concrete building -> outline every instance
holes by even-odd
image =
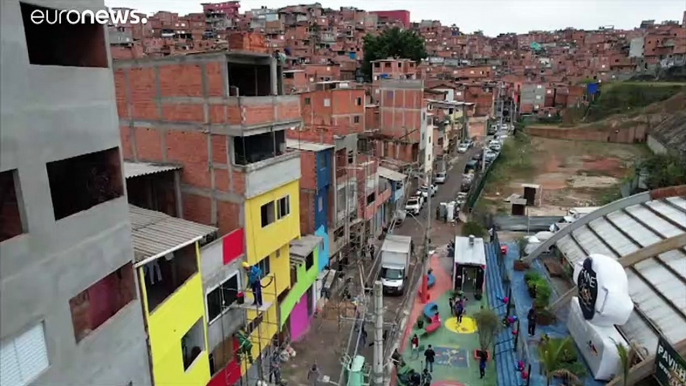
[[[52,1],[21,2],[10,0],[2,2],[0,14],[0,44],[2,52],[0,158],[0,188],[3,192],[0,222],[0,349],[0,385],[151,385],[146,335],[133,265],[133,256],[115,106],[113,81],[104,26],[97,24],[34,24],[30,15],[37,10],[51,12]],[[102,9],[103,1],[63,1],[58,4],[65,9]]]
[[[290,269],[289,246],[291,241],[300,237],[299,193],[300,161],[298,152],[286,152],[286,130],[301,127],[299,96],[283,96],[282,68],[271,55],[230,51],[224,52],[117,62],[115,72],[119,115],[125,158],[139,162],[175,163],[182,166],[179,187],[181,201],[179,217],[202,224],[216,226],[220,237],[241,230],[246,263],[259,266],[263,273],[263,306],[247,308],[244,324],[251,351],[241,361],[241,375],[251,382],[264,374],[260,354],[270,352],[272,340],[279,331],[277,297],[290,287]],[[214,368],[214,378],[221,370],[221,360]],[[222,268],[228,270],[219,280],[229,279],[230,268]],[[244,292],[248,281],[240,277]],[[246,303],[252,303],[252,294],[248,293]],[[213,339],[213,345],[223,341]],[[205,291],[213,289],[206,285]]]

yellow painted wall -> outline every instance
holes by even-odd
[[[299,179],[264,194],[245,201],[245,220],[247,263],[254,264],[271,254],[292,240],[300,237]],[[290,214],[283,218],[275,221],[264,228],[261,227],[261,206],[271,201],[275,201],[287,195],[290,195]]]
[[[271,307],[263,313],[263,320],[259,327],[249,335],[253,344],[252,353],[253,360],[259,357],[260,350],[269,346],[273,337],[279,332],[277,296],[290,287],[290,251],[289,246],[291,241],[300,237],[299,181],[294,181],[264,194],[245,201],[246,261],[252,265],[266,258],[270,259],[270,274],[262,279],[262,294],[264,302],[271,302]],[[274,209],[276,218],[277,205],[276,201],[286,195],[290,196],[290,214],[263,228],[261,224],[261,206],[271,201],[275,201]],[[260,314],[253,310],[247,310],[247,323],[251,322]],[[246,360],[242,362],[242,370],[245,374],[251,366]]]
[[[263,321],[256,330],[250,334],[250,340],[253,344],[252,349],[252,356],[253,360],[258,359],[260,352],[260,350],[270,346],[272,340],[279,330],[278,319],[278,306],[274,303],[267,311],[263,313]],[[242,374],[246,374],[247,372],[252,366],[247,360],[243,360],[241,365],[242,367]],[[251,322],[257,315],[256,311],[248,310],[248,318]]]
[[[210,379],[206,323],[205,316],[205,306],[201,272],[197,273],[190,278],[150,314],[147,301],[146,283],[142,266],[139,270],[139,283],[142,289],[142,294],[149,335],[154,381],[157,386],[172,386],[181,384],[191,386],[205,386]],[[201,317],[205,341],[205,349],[188,370],[184,370],[181,342],[182,338]],[[196,243],[196,253],[199,257],[199,252]]]

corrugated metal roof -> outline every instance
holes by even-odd
[[[316,152],[328,149],[333,149],[335,145],[330,145],[322,143],[317,143],[304,141],[300,141],[296,139],[286,139],[286,146],[289,148],[302,150],[307,151],[312,151]]]
[[[378,168],[378,172],[379,176],[380,176],[387,179],[395,181],[404,181],[407,177],[406,175],[390,169],[383,167],[379,166]]]
[[[626,324],[618,327],[627,337],[651,351],[656,349],[659,330],[672,345],[686,338],[686,253],[684,248],[679,248],[648,259],[626,269],[629,282],[630,295],[635,304],[635,310]],[[596,253],[618,258],[668,238],[686,233],[686,197],[671,197],[666,199],[650,201],[613,212],[597,219],[565,236],[556,243],[556,247],[563,253],[571,264],[581,261],[591,254]]]
[[[290,253],[291,257],[299,256],[300,257],[306,257],[315,249],[318,244],[322,243],[323,239],[322,237],[313,235],[307,235],[295,240],[290,242]]]
[[[132,237],[134,249],[134,261],[138,263],[157,258],[216,232],[219,228],[196,223],[167,215],[163,213],[149,210],[129,205],[130,218],[132,229]]]
[[[486,256],[483,238],[474,238],[474,244],[470,246],[470,238],[459,236],[455,238],[455,251],[454,262],[460,264],[479,265],[486,266]]]
[[[156,163],[138,162],[124,161],[124,174],[126,179],[157,173],[176,170],[180,170],[182,167],[178,165]]]

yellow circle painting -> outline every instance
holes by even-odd
[[[452,317],[446,320],[445,327],[449,330],[456,333],[465,334],[471,334],[477,332],[477,326],[475,320],[469,317],[462,317],[462,322],[458,324],[457,317]]]

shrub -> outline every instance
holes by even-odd
[[[486,237],[488,235],[488,231],[482,225],[478,223],[473,221],[469,221],[463,225],[462,230],[462,235],[467,236],[474,235],[475,237],[482,238]]]
[[[542,279],[542,275],[536,271],[534,270],[530,270],[525,273],[524,278],[526,283],[528,284],[532,282],[535,282],[541,279]]]
[[[495,338],[502,328],[502,324],[500,319],[494,311],[488,308],[484,308],[474,314],[474,319],[476,323],[479,334],[479,341],[481,350],[484,351],[488,350],[495,342]]]

